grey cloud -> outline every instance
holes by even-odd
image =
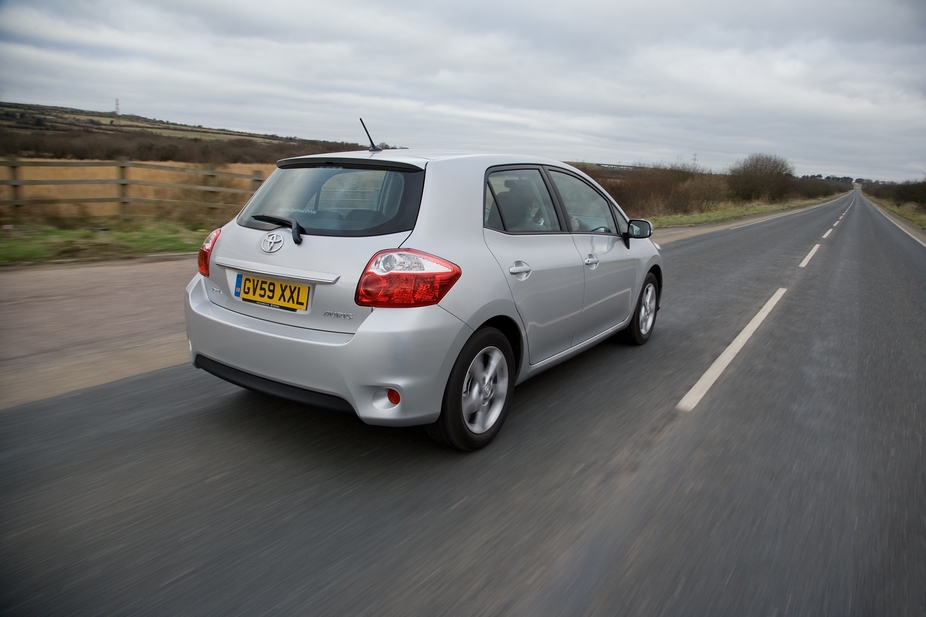
[[[0,95],[9,100],[107,108],[118,95],[127,110],[172,120],[318,138],[362,140],[356,116],[371,120],[377,139],[412,146],[529,150],[559,158],[621,162],[686,159],[698,152],[698,161],[719,169],[756,150],[771,151],[793,159],[802,173],[835,172],[891,178],[917,177],[926,171],[926,129],[925,4],[906,0],[771,0],[757,5],[736,0],[554,3],[519,2],[263,2],[143,1],[18,2],[0,4]]]

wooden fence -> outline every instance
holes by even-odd
[[[38,205],[73,204],[119,204],[119,214],[124,217],[132,216],[128,209],[131,204],[143,204],[189,206],[207,206],[211,208],[241,208],[243,202],[253,194],[263,181],[263,171],[255,170],[250,174],[235,173],[210,169],[179,167],[123,160],[107,161],[24,161],[11,157],[6,160],[0,160],[0,167],[8,167],[7,180],[0,180],[0,186],[10,186],[11,199],[0,199],[0,206],[12,209],[12,217],[18,220],[26,207]],[[117,178],[67,179],[48,179],[34,180],[22,179],[22,169],[31,167],[54,167],[115,168]],[[64,185],[85,186],[113,185],[117,189],[112,197],[87,197],[77,196],[61,198],[29,197],[24,195],[23,187],[47,187]],[[221,193],[241,195],[240,203],[220,203],[216,200],[200,200],[170,199],[132,196],[129,189],[134,186],[201,192],[205,195],[215,196]],[[138,169],[185,174],[201,178],[201,183],[161,182],[130,177],[130,169]],[[234,179],[240,182],[246,180],[250,182],[249,190],[218,185],[217,180],[222,178]]]

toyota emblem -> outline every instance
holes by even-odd
[[[283,246],[284,240],[283,235],[276,233],[270,233],[262,239],[261,244],[262,250],[267,253],[273,253],[278,251]]]

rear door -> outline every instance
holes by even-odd
[[[539,168],[507,168],[490,170],[485,189],[485,239],[488,246],[504,272],[518,311],[526,329],[530,364],[535,364],[569,348],[582,310],[584,281],[582,261],[571,236],[564,229]]]

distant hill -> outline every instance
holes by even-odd
[[[13,155],[25,158],[88,159],[112,160],[121,157],[143,161],[176,161],[215,164],[238,163],[273,163],[282,158],[301,155],[364,149],[368,147],[357,143],[323,141],[266,135],[180,124],[133,115],[117,115],[113,112],[100,112],[48,106],[0,102],[0,157]]]

